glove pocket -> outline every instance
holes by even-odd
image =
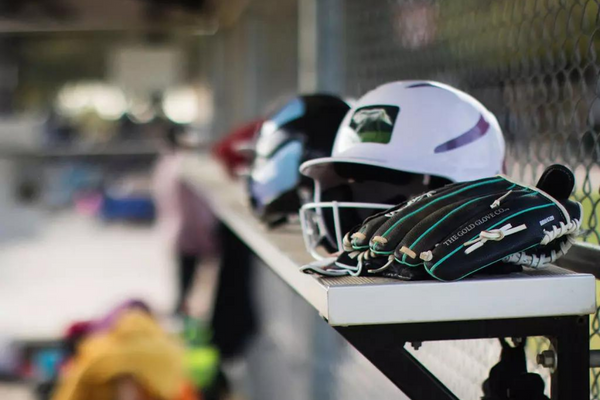
[[[469,220],[474,215],[481,215],[490,209],[490,205],[499,195],[496,193],[474,198],[461,199],[438,210],[427,216],[416,224],[402,239],[398,245],[395,252],[395,257],[399,263],[409,266],[414,266],[421,265],[427,260],[420,257],[422,253],[432,249],[448,237],[453,234],[457,226],[461,226],[465,220]]]

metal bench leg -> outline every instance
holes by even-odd
[[[456,396],[424,366],[407,351],[403,348],[403,343],[394,340],[390,341],[389,336],[385,335],[374,337],[365,332],[361,332],[360,329],[350,329],[338,328],[337,331],[375,366],[405,394],[412,400],[459,400]]]
[[[589,316],[572,317],[564,318],[560,320],[560,326],[557,330],[557,335],[551,338],[552,343],[556,352],[557,360],[557,367],[552,376],[551,396],[552,400],[589,400],[590,396],[589,345]]]

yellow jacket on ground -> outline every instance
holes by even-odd
[[[130,377],[140,384],[144,391],[154,398],[169,400],[176,398],[185,382],[185,374],[183,365],[184,353],[183,347],[163,330],[151,316],[143,311],[134,309],[124,313],[109,331],[90,336],[81,344],[76,356],[61,378],[52,400],[113,400],[115,396],[115,378]]]

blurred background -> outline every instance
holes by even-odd
[[[142,299],[157,317],[170,316],[177,302],[177,275],[169,243],[155,224],[157,206],[153,194],[153,176],[166,132],[178,132],[187,145],[202,151],[234,128],[261,117],[282,100],[299,93],[323,91],[354,99],[383,82],[401,79],[432,79],[453,85],[477,97],[500,120],[508,146],[507,174],[529,183],[534,181],[548,164],[559,162],[570,166],[578,176],[575,197],[582,202],[587,213],[585,242],[599,243],[598,211],[600,106],[598,81],[600,40],[598,36],[600,6],[593,0],[460,0],[449,2],[430,0],[389,0],[376,2],[340,0],[0,0],[0,375],[7,375],[0,387],[0,398],[10,400],[44,398],[43,383],[54,377],[64,349],[56,344],[74,322],[97,319],[128,299]],[[394,386],[322,322],[315,312],[266,268],[255,268],[252,289],[258,319],[254,341],[227,366],[231,397],[255,399],[344,399],[389,398],[398,394]],[[440,364],[434,346],[422,358],[464,398],[476,398],[481,377],[498,358],[499,347],[490,341],[478,341],[470,347],[459,344],[443,348],[449,359]],[[457,378],[451,371],[467,366],[471,372]],[[592,345],[599,341],[596,316]]]

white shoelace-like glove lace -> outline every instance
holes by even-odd
[[[498,229],[487,230],[481,231],[477,238],[473,239],[464,243],[464,246],[468,246],[467,247],[464,254],[469,254],[481,247],[488,241],[501,241],[505,237],[519,232],[528,228],[524,223],[513,228],[511,224],[507,224]]]

